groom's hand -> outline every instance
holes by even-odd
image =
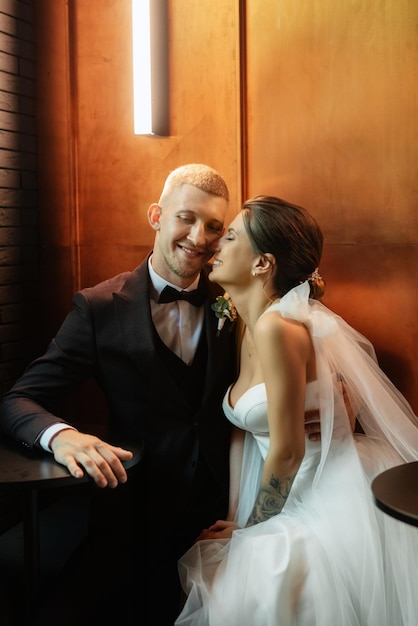
[[[320,418],[319,414],[319,410],[311,410],[305,412],[305,433],[307,434],[310,441],[320,441],[321,437]]]

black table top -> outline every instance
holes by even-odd
[[[41,488],[54,487],[84,483],[91,480],[86,474],[80,479],[71,476],[66,467],[57,463],[51,454],[39,452],[26,451],[23,447],[12,441],[0,439],[0,489],[6,488]],[[143,452],[142,444],[122,446],[133,452],[133,458],[122,463],[127,470],[135,466],[141,460]]]
[[[371,486],[376,505],[383,511],[388,514],[397,519],[418,527],[418,461],[403,464],[387,470],[378,475],[373,481]]]

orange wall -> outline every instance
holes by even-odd
[[[170,137],[142,137],[133,135],[131,0],[35,0],[37,25],[40,201],[45,285],[45,331],[48,339],[70,306],[72,291],[138,265],[152,244],[153,237],[145,216],[147,206],[157,198],[167,172],[188,161],[206,162],[222,171],[231,189],[231,217],[244,196],[270,192],[308,207],[318,218],[327,239],[321,271],[329,284],[325,301],[374,342],[382,366],[418,412],[417,323],[418,235],[416,165],[418,158],[417,74],[418,54],[415,26],[418,21],[418,6],[415,0],[309,0],[198,0],[169,0]],[[246,100],[241,102],[240,55],[246,54]],[[246,31],[240,33],[239,11],[246,15]]]
[[[373,341],[383,368],[418,411],[418,333],[417,316],[418,294],[418,110],[418,41],[417,37],[418,5],[415,0],[378,0],[358,1],[312,0],[305,2],[298,0],[247,0],[248,171],[247,194],[270,193],[303,205],[315,215],[324,231],[326,243],[321,271],[328,284],[324,301]]]
[[[53,332],[68,309],[73,290],[93,284],[116,273],[134,268],[144,257],[153,244],[153,232],[147,223],[146,212],[149,204],[158,200],[164,180],[170,170],[187,162],[204,162],[220,170],[231,190],[231,212],[235,212],[241,200],[240,146],[239,33],[238,6],[235,0],[221,0],[214,12],[212,0],[169,0],[170,116],[170,137],[135,136],[133,132],[133,96],[131,0],[35,0],[37,29],[39,126],[40,202],[43,219],[44,272],[47,286],[45,304],[47,333]],[[54,285],[54,298],[51,304],[50,285]]]

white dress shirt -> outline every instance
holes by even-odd
[[[152,268],[152,256],[148,263],[152,286],[151,293],[151,313],[154,325],[161,339],[165,345],[188,365],[192,363],[197,348],[204,319],[204,306],[197,307],[184,300],[180,300],[168,303],[158,303],[158,299],[164,287],[168,285],[181,292],[177,286],[169,283],[158,275]],[[185,291],[190,291],[198,288],[199,278],[198,276],[193,283]]]

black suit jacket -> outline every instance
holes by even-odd
[[[228,467],[229,425],[221,409],[222,397],[235,376],[235,338],[227,324],[217,338],[217,319],[210,306],[220,292],[219,287],[209,282],[204,271],[200,280],[208,294],[205,310],[205,326],[207,341],[207,368],[202,400],[199,408],[192,406],[187,395],[182,392],[156,349],[156,338],[150,311],[150,283],[147,265],[145,261],[133,271],[124,273],[75,294],[72,308],[44,356],[34,361],[15,385],[3,398],[0,408],[0,427],[10,436],[30,448],[36,446],[42,431],[49,426],[60,421],[65,400],[72,391],[89,378],[95,378],[104,393],[109,409],[110,439],[115,442],[136,439],[143,440],[145,447],[145,459],[142,471],[146,486],[143,504],[157,535],[167,523],[167,517],[190,524],[190,534],[194,533],[200,524],[208,524],[226,511],[229,476]],[[196,518],[196,498],[191,513],[188,508],[192,492],[198,495],[198,458],[205,468],[205,488],[211,482],[208,497],[213,499],[213,519],[210,513],[211,503],[202,492],[202,517]]]

